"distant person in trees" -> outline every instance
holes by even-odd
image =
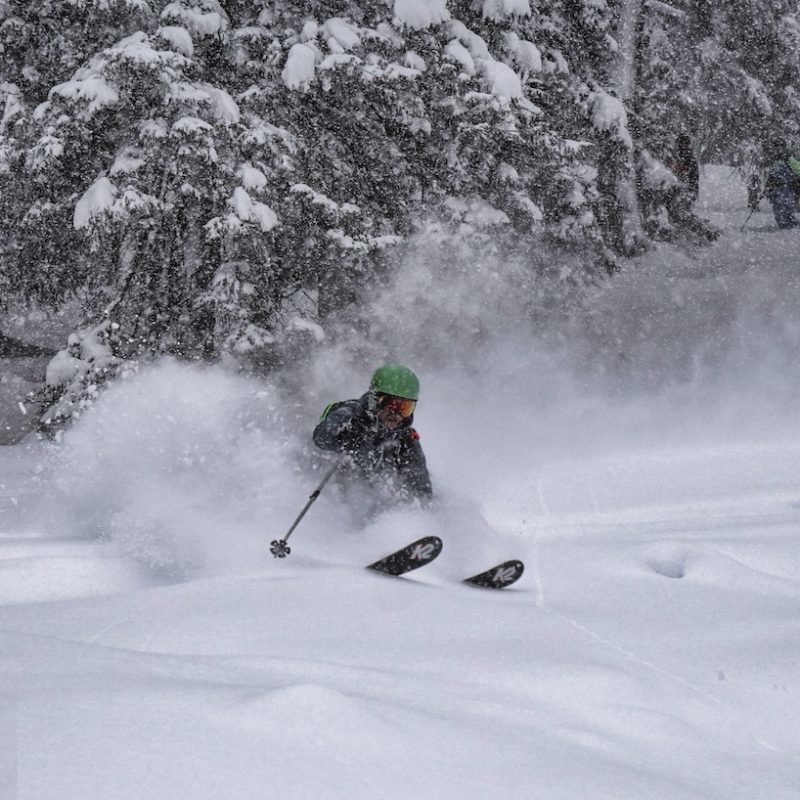
[[[687,134],[683,133],[677,137],[668,165],[671,170],[678,180],[677,193],[681,196],[680,200],[689,207],[697,200],[699,193],[699,165],[692,151],[691,140]]]
[[[748,179],[747,184],[748,208],[753,214],[760,209],[760,202],[763,195],[762,183],[761,178],[757,171],[753,171]]]
[[[791,167],[790,162],[791,155],[783,142],[774,142],[770,154],[771,160],[768,170],[765,191],[766,196],[772,206],[774,216],[779,229],[793,228],[798,226],[798,222],[794,215],[797,203],[798,179]]]
[[[382,499],[396,502],[417,499],[426,500],[432,497],[432,487],[419,436],[413,426],[413,416],[419,396],[419,380],[411,370],[399,364],[389,363],[378,368],[373,374],[368,391],[359,398],[333,403],[327,407],[313,433],[313,440],[318,447],[324,450],[348,454],[351,458],[341,469],[348,469],[369,487],[377,490]]]
[[[699,195],[699,166],[692,150],[691,141],[687,134],[683,133],[678,136],[667,161],[667,165],[677,180],[667,193],[666,206],[670,220],[677,228],[689,231],[702,239],[714,241],[720,233],[709,224],[694,214],[692,208]]]

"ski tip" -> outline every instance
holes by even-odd
[[[509,560],[493,567],[488,570],[464,579],[464,583],[482,588],[501,589],[508,587],[518,581],[524,572],[525,568],[523,562],[516,560]]]
[[[436,536],[429,536],[418,540],[368,566],[371,570],[397,576],[409,572],[433,561],[441,552],[443,545],[442,540]]]

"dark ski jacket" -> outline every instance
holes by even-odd
[[[397,428],[390,430],[382,426],[369,406],[369,392],[360,398],[334,403],[327,407],[313,433],[313,440],[318,447],[325,450],[350,454],[356,467],[368,481],[378,478],[386,478],[395,482],[401,499],[405,497],[425,499],[432,497],[432,487],[425,459],[418,435],[412,426],[413,418],[403,421]]]
[[[765,189],[765,193],[770,202],[774,203],[783,196],[787,198],[795,198],[797,187],[797,177],[794,173],[785,159],[781,159],[771,163],[768,173]]]
[[[798,222],[794,215],[797,198],[797,178],[786,160],[781,159],[776,161],[770,166],[766,182],[765,193],[772,206],[777,225],[781,229],[797,227]]]

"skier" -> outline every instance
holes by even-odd
[[[703,240],[712,241],[718,238],[719,232],[711,224],[695,215],[692,208],[699,195],[699,170],[698,163],[692,151],[690,138],[683,132],[677,137],[675,145],[667,164],[677,180],[668,192],[666,199],[666,208],[671,222],[677,229],[691,232]]]
[[[399,502],[417,499],[425,501],[432,497],[432,487],[419,436],[412,426],[414,412],[419,395],[419,382],[417,376],[409,369],[397,363],[387,363],[377,369],[373,374],[368,391],[359,398],[332,403],[327,407],[313,433],[313,439],[318,448],[325,450],[349,454],[351,458],[349,466],[370,487],[378,490],[384,500]]]
[[[799,224],[794,215],[797,199],[797,179],[789,163],[790,156],[785,146],[781,143],[774,143],[773,148],[774,158],[769,167],[765,188],[765,194],[772,206],[774,216],[779,229],[796,228]]]

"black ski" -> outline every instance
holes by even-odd
[[[464,580],[465,583],[483,588],[500,589],[506,588],[516,582],[522,575],[524,571],[524,565],[521,561],[515,560],[509,560],[495,566],[485,571],[472,576]]]
[[[369,565],[368,569],[395,576],[404,574],[432,562],[442,552],[443,542],[439,537],[429,536],[420,539],[389,555]]]

